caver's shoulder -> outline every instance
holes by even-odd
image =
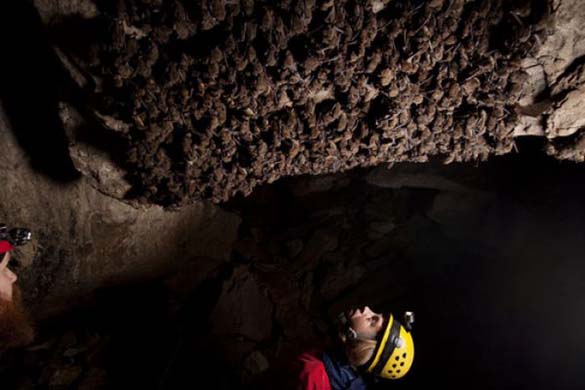
[[[330,390],[331,388],[330,382],[323,362],[321,359],[322,351],[316,350],[310,350],[300,354],[297,359],[297,363],[299,367],[299,381],[298,390]]]

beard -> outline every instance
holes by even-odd
[[[35,333],[31,319],[23,303],[21,291],[16,287],[14,287],[12,302],[0,299],[0,351],[29,344],[33,341]]]

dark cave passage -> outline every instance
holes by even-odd
[[[519,144],[520,153],[476,165],[398,165],[391,169],[357,170],[344,175],[292,178],[259,188],[251,197],[234,200],[225,207],[243,217],[230,261],[217,265],[187,264],[179,273],[151,282],[103,290],[88,307],[43,323],[38,344],[27,350],[15,351],[2,358],[0,374],[16,389],[28,385],[63,385],[74,388],[284,388],[288,362],[304,348],[326,342],[333,317],[348,305],[363,304],[398,314],[410,309],[417,314],[413,332],[416,348],[415,364],[407,377],[394,383],[380,382],[374,388],[417,388],[435,386],[454,388],[579,388],[585,385],[579,364],[585,353],[585,345],[580,325],[585,286],[582,280],[585,273],[585,207],[582,198],[585,170],[580,166],[556,161],[539,154],[539,141],[529,140]]]

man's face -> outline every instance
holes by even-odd
[[[12,301],[13,297],[14,283],[16,282],[17,278],[16,274],[9,269],[8,265],[10,261],[10,252],[6,252],[3,256],[3,258],[0,264],[0,299],[7,301]]]
[[[360,335],[363,337],[375,339],[378,334],[382,329],[384,325],[384,316],[381,314],[375,313],[367,306],[364,307],[353,309],[346,313],[352,328]]]

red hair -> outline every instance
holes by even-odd
[[[22,346],[30,343],[34,338],[34,330],[29,316],[24,307],[19,289],[15,287],[12,301],[0,299],[0,351],[15,347]]]

